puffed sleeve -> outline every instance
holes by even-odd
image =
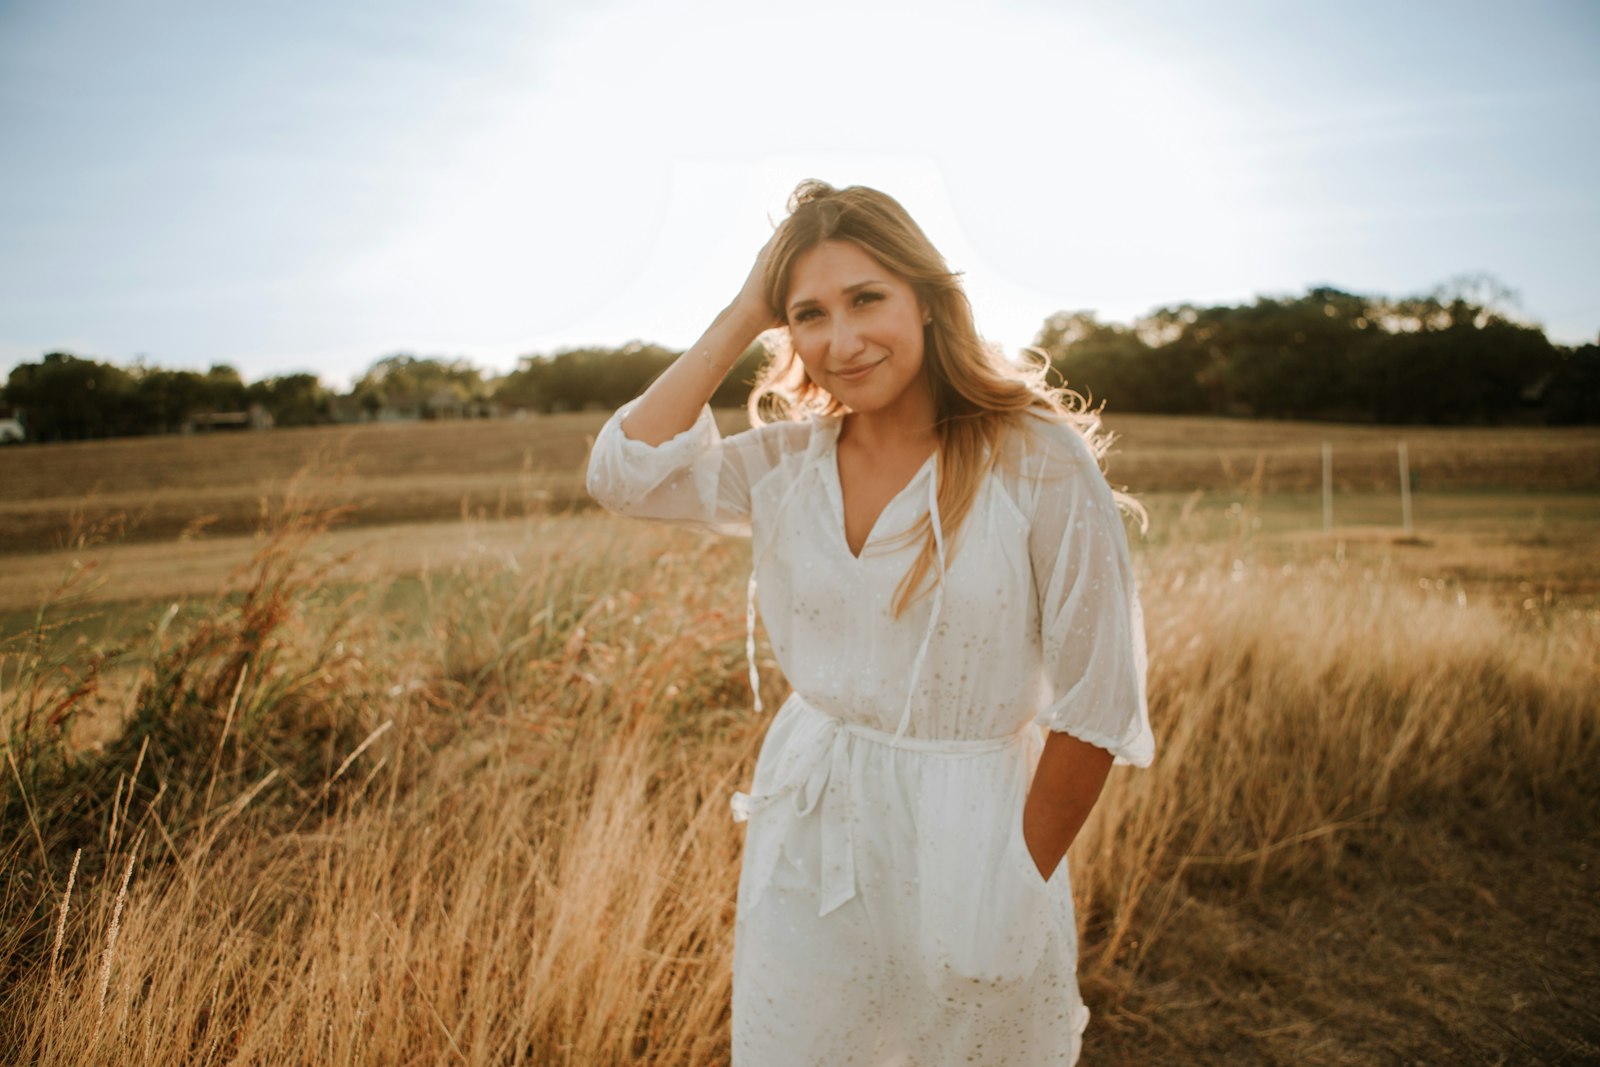
[[[1035,720],[1053,731],[1063,732],[1112,752],[1120,763],[1149,766],[1154,754],[1154,740],[1149,721],[1146,697],[1147,656],[1143,621],[1124,527],[1115,499],[1087,443],[1073,427],[1037,421],[1029,458],[1032,499],[1029,545],[1039,611],[1041,648],[1045,672],[1045,704]]]
[[[657,446],[629,438],[623,433],[621,423],[642,398],[636,398],[620,407],[601,428],[593,445],[587,470],[586,487],[591,496],[606,509],[626,516],[669,522],[737,536],[750,536],[751,486],[777,464],[804,426],[794,423],[769,424],[723,438],[708,406],[703,406],[692,426]]]

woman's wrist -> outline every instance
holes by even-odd
[[[748,308],[735,303],[729,305],[719,312],[704,334],[689,351],[719,382],[768,326],[759,315]]]
[[[751,342],[763,332],[781,324],[764,302],[749,299],[742,295],[724,308],[719,318],[723,318],[731,325],[743,332],[748,332]]]

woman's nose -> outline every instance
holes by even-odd
[[[840,315],[834,318],[830,346],[835,356],[848,357],[858,351],[861,346],[861,336],[859,330],[850,320],[849,316]]]

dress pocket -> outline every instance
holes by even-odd
[[[1012,856],[1021,869],[1025,879],[1042,890],[1048,889],[1060,875],[1062,866],[1067,862],[1064,855],[1048,879],[1039,870],[1028,848],[1023,826],[1025,803],[1025,795],[1023,801],[1017,804],[1011,820]]]
[[[1000,773],[991,764],[987,781],[964,780],[981,772],[979,766],[942,767],[950,781],[928,782],[919,819],[918,857],[922,959],[930,985],[938,995],[964,1000],[982,999],[1026,981],[1036,972],[1053,928],[1053,904],[1045,882],[1027,856],[1020,832],[1020,806],[1026,787],[1023,775]]]

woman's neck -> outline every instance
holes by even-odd
[[[870,411],[851,411],[844,417],[840,430],[840,440],[849,439],[853,446],[877,453],[926,452],[938,444],[938,435],[935,427],[936,413],[931,394],[924,388],[907,388],[893,404]]]

